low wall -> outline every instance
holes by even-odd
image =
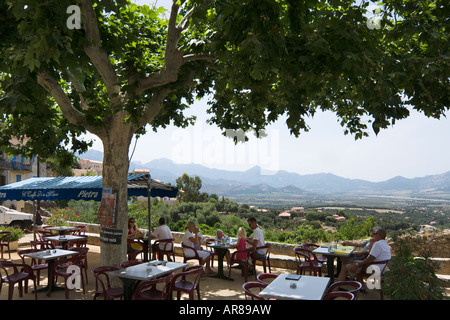
[[[272,246],[271,253],[271,266],[277,268],[282,268],[295,270],[297,269],[294,253],[294,248],[299,245],[271,242],[270,242]],[[89,234],[89,243],[93,245],[100,245],[100,225],[94,224],[82,223],[87,226],[86,232]],[[438,264],[438,268],[436,273],[444,275],[450,275],[450,258],[430,258]],[[183,255],[181,244],[184,233],[180,232],[171,232],[175,240],[175,254],[179,256]],[[79,222],[70,222],[71,225],[79,225]]]

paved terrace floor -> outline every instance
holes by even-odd
[[[242,287],[244,280],[239,269],[232,269],[231,274],[233,281],[218,279],[205,276],[201,278],[200,286],[202,300],[245,300],[245,296]],[[88,282],[86,285],[85,295],[81,290],[72,290],[69,295],[69,300],[92,300],[95,289],[95,280],[92,275],[88,271]],[[88,263],[90,270],[100,265],[100,247],[98,246],[89,244]],[[38,300],[64,300],[64,290],[60,290],[52,293],[49,298],[45,292],[38,293]],[[359,294],[359,300],[380,300],[379,290],[368,290],[368,292]],[[29,282],[31,289],[27,294],[24,293],[23,297],[19,297],[17,285],[14,291],[14,300],[34,300],[34,294],[32,292],[33,285]],[[29,242],[34,235],[28,233],[20,242],[19,250],[29,248]],[[47,270],[41,271],[39,288],[47,285]],[[278,268],[272,268],[272,273],[280,274],[281,273],[295,273],[295,270]],[[0,300],[7,300],[8,289],[8,285],[4,283],[0,296]],[[11,252],[11,261],[16,262],[21,261],[16,252]],[[256,265],[257,273],[263,272],[262,266]],[[248,281],[256,281],[255,276],[249,276]],[[182,257],[176,256],[176,262],[182,262]],[[215,261],[213,269],[217,271],[217,261]],[[182,294],[181,299],[187,299],[188,295]],[[195,261],[190,260],[188,264],[194,265]],[[62,277],[57,283],[62,284]],[[4,258],[8,258],[7,252]],[[226,262],[224,262],[224,267],[226,266]]]

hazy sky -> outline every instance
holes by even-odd
[[[167,158],[177,163],[196,163],[209,167],[230,170],[245,170],[257,165],[263,168],[263,173],[268,174],[278,170],[284,170],[301,174],[328,172],[344,177],[374,181],[386,180],[396,176],[402,176],[410,178],[442,173],[450,171],[450,151],[448,139],[450,138],[450,120],[445,118],[440,120],[430,119],[416,112],[412,112],[409,118],[397,122],[396,125],[380,132],[377,137],[370,131],[370,137],[355,141],[353,136],[343,134],[344,130],[339,124],[335,115],[330,112],[318,114],[307,122],[312,130],[301,134],[299,138],[290,135],[283,118],[266,130],[267,137],[260,139],[251,136],[250,141],[236,146],[230,139],[223,136],[218,128],[207,124],[206,101],[197,102],[189,109],[189,113],[197,116],[197,124],[186,129],[171,127],[159,130],[156,134],[151,131],[137,141],[132,160],[145,163],[154,159]],[[95,143],[93,149],[102,151],[101,141]],[[162,5],[171,0],[158,0],[158,4]],[[147,2],[153,3],[154,0],[139,0],[138,3]],[[134,146],[134,139],[130,147],[130,157]]]

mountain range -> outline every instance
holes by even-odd
[[[379,182],[374,182],[358,179],[349,179],[329,173],[308,174],[304,175],[280,170],[273,174],[263,174],[261,168],[256,166],[246,171],[232,171],[209,168],[198,164],[177,164],[168,159],[156,159],[147,163],[131,162],[129,171],[136,169],[149,169],[153,179],[157,179],[166,183],[175,184],[176,179],[186,172],[190,176],[199,176],[202,181],[202,192],[213,193],[226,196],[249,194],[284,195],[296,196],[342,194],[369,195],[387,195],[448,198],[450,194],[450,171],[445,173],[414,178],[406,178],[398,176],[388,180]],[[79,157],[86,159],[102,161],[104,156],[100,151],[91,150]]]

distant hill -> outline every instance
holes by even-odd
[[[202,179],[203,185],[202,191],[222,195],[247,194],[282,194],[301,195],[307,193],[328,194],[345,193],[391,195],[396,194],[435,195],[450,194],[450,172],[441,174],[415,178],[396,177],[382,182],[372,182],[359,179],[350,179],[338,176],[331,173],[323,173],[302,175],[282,170],[270,175],[261,173],[261,168],[257,166],[245,171],[232,171],[209,168],[198,164],[177,164],[168,159],[157,159],[144,164],[137,162],[131,162],[129,171],[136,169],[149,169],[151,174],[152,178],[175,184],[175,179],[185,173],[191,176],[197,175]],[[79,157],[93,160],[102,161],[103,157],[102,152],[91,150]]]

